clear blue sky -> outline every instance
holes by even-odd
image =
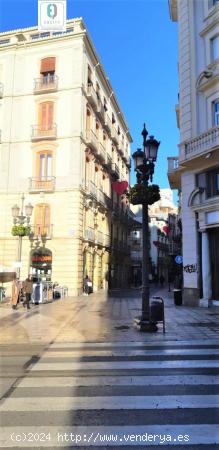
[[[172,22],[169,17],[168,0],[72,0],[67,0],[67,18],[82,17],[113,87],[122,110],[125,116],[133,139],[132,152],[142,144],[141,133],[144,121],[150,134],[154,134],[157,139],[161,141],[158,159],[155,169],[154,182],[159,184],[161,188],[169,187],[167,175],[167,156],[177,155],[178,132],[176,124],[175,107],[177,100],[178,86],[177,63],[177,24]],[[37,25],[37,0],[0,0],[0,27],[1,31]],[[135,182],[135,176],[132,167],[131,178],[131,184]]]

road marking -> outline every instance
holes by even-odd
[[[138,409],[144,410],[151,409],[165,409],[192,408],[196,409],[203,408],[215,408],[219,407],[219,395],[184,395],[182,396],[133,396],[89,397],[56,397],[55,402],[53,397],[27,398],[29,397],[17,398],[8,398],[3,400],[0,406],[0,411],[26,411],[30,412],[43,411],[74,411],[79,409],[87,410],[91,410],[95,409],[100,410],[118,410],[123,409],[127,410]]]

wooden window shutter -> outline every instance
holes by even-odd
[[[55,72],[56,57],[49,57],[41,60],[41,67],[40,72],[41,74],[49,72]]]

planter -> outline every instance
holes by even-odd
[[[130,188],[129,192],[127,195],[130,203],[134,204],[134,205],[147,203],[150,205],[160,200],[160,195],[159,186],[157,185],[152,185],[146,186],[142,184],[137,184]]]
[[[19,225],[15,225],[12,227],[11,234],[14,236],[21,236],[19,237],[29,236],[31,229],[31,227],[29,226]]]

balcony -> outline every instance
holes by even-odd
[[[168,176],[169,182],[171,189],[179,189],[181,184],[181,173],[179,169],[179,158],[177,157],[169,157],[167,158],[168,162]]]
[[[119,141],[118,150],[119,154],[123,157],[125,153],[124,143],[123,143],[121,139]]]
[[[42,78],[38,78],[34,80],[34,93],[37,94],[42,94],[44,93],[57,91],[58,87],[58,77],[54,75],[53,75]]]
[[[111,156],[107,153],[106,154],[106,158],[104,164],[104,165],[107,169],[111,169],[112,161],[112,160]]]
[[[35,193],[42,192],[53,192],[55,189],[55,177],[53,176],[51,177],[39,177],[29,178],[29,192],[32,193],[37,192]]]
[[[111,165],[111,172],[112,176],[113,176],[118,179],[119,177],[119,168],[117,164],[112,162]]]
[[[31,227],[31,232],[29,236],[31,240],[39,240],[43,239],[47,240],[52,239],[53,235],[53,225],[48,225],[36,224],[32,226]]]
[[[105,163],[106,157],[106,150],[102,143],[99,142],[98,151],[98,156],[100,160],[104,163]]]
[[[94,198],[97,199],[97,195],[98,191],[97,192],[97,187],[94,182],[90,181],[87,183],[86,190],[86,195]]]
[[[118,132],[115,126],[113,124],[112,126],[111,137],[114,143],[117,145],[119,144],[119,137]]]
[[[96,237],[95,242],[98,244],[103,246],[104,244],[104,236],[103,232],[99,231],[98,230]]]
[[[3,83],[0,82],[0,100],[3,96]]]
[[[87,88],[87,92],[86,90],[87,97],[90,103],[93,107],[97,108],[98,104],[98,101],[96,92],[92,84],[90,83],[88,83]]]
[[[99,148],[99,143],[96,134],[91,130],[87,130],[86,133],[85,142],[86,140],[86,145],[90,147],[94,152],[94,153],[98,154]]]
[[[102,124],[105,124],[105,110],[103,105],[101,101],[102,100],[97,100],[97,108],[96,113],[100,120]]]
[[[202,156],[206,153],[211,151],[218,147],[219,147],[219,127],[216,126],[201,134],[196,137],[183,142],[180,145],[180,162],[186,163],[188,159],[189,161],[193,158],[197,158],[198,156]]]
[[[108,195],[104,193],[100,188],[98,191],[97,199],[99,203],[107,209],[111,209],[112,207],[112,201]]]
[[[95,240],[95,232],[93,228],[89,227],[85,230],[84,231],[83,236],[84,240],[92,242],[96,241]]]
[[[112,127],[112,123],[109,116],[107,115],[109,114],[105,114],[105,120],[104,124],[105,128],[108,132],[111,136]]]
[[[43,125],[32,126],[32,133],[31,137],[32,141],[43,140],[47,140],[56,139],[57,137],[57,125],[55,124],[50,125],[52,126],[41,126]]]

